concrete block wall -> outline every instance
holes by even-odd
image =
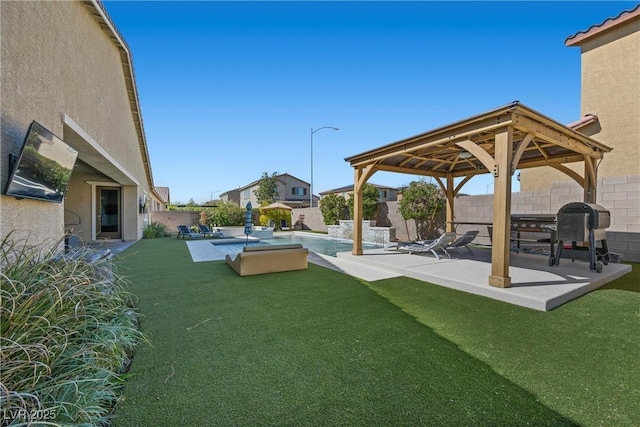
[[[296,208],[292,210],[292,225],[303,218],[305,226],[312,230],[316,231],[327,232],[328,228],[323,219],[321,211],[317,206],[312,208]]]
[[[611,215],[611,224],[607,231],[607,244],[612,252],[622,253],[624,260],[640,262],[640,175],[618,177],[606,177],[598,179],[598,191],[596,199],[596,203],[609,211]],[[572,181],[557,181],[547,190],[527,191],[512,194],[512,213],[517,214],[556,214],[561,207],[568,203],[583,200],[583,190],[578,184]],[[462,196],[455,199],[455,222],[492,222],[493,202],[493,195],[479,195],[475,196]],[[488,234],[485,226],[479,226],[481,230],[478,239],[479,243],[488,243]],[[461,224],[457,229],[457,233],[464,233],[470,226]]]
[[[177,233],[177,225],[184,225],[191,226],[199,223],[199,212],[195,211],[150,211],[150,221],[164,224],[167,228],[169,232]]]

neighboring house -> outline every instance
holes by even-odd
[[[169,187],[155,187],[155,190],[160,199],[158,201],[154,201],[151,207],[151,211],[162,211],[167,210],[167,206],[171,203],[170,198],[170,191]]]
[[[397,188],[380,185],[372,183],[368,183],[374,186],[378,190],[379,196],[378,202],[382,203],[390,201],[397,201],[399,191]],[[346,199],[350,198],[353,193],[353,184],[346,186],[322,192],[320,194],[321,199],[326,196],[330,194],[335,194],[340,195]]]
[[[13,239],[28,239],[29,243],[48,242],[52,245],[60,241],[66,232],[76,234],[85,242],[106,238],[117,240],[134,241],[141,238],[151,205],[160,203],[161,198],[154,189],[151,169],[129,48],[110,20],[99,0],[56,2],[0,2],[0,38],[2,57],[1,85],[2,89],[1,122],[1,184],[4,190],[9,178],[9,155],[16,156],[20,153],[25,135],[31,122],[35,120],[78,152],[65,199],[61,204],[0,195],[0,239],[10,234]]]
[[[235,190],[231,190],[221,193],[219,197],[222,202],[226,203],[233,203],[239,205],[240,205],[240,190],[238,189],[233,189]]]
[[[627,234],[623,236],[616,236],[619,251],[636,253],[626,259],[640,259],[640,246],[638,238],[640,231],[640,9],[640,4],[634,8],[570,36],[565,41],[566,46],[581,48],[581,119],[569,125],[581,133],[614,148],[598,166],[598,184],[596,202],[611,211],[612,223],[608,231],[612,234]],[[567,194],[577,186],[569,176],[547,167],[521,170],[521,191],[532,191],[551,190],[552,197],[569,202]]]
[[[294,207],[309,207],[309,191],[310,185],[306,182],[286,173],[276,176],[276,181],[278,197],[276,201]],[[254,207],[259,206],[255,192],[259,187],[260,180],[256,180],[235,190],[226,191],[220,195],[220,199],[226,202],[237,202],[239,206],[244,207],[250,201]],[[318,198],[314,196],[314,204],[317,202]]]

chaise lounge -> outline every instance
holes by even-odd
[[[286,245],[269,245],[263,246],[245,247],[242,252],[238,254],[233,259],[230,255],[226,255],[226,262],[238,275],[243,276],[308,269],[308,249],[299,244],[288,244]]]
[[[440,257],[436,251],[440,250],[450,258],[450,256],[446,249],[446,248],[452,244],[455,239],[456,234],[453,232],[446,232],[436,239],[432,241],[426,241],[422,243],[411,243],[397,246],[397,251],[408,252],[409,254],[418,253],[432,253],[439,261]]]
[[[182,237],[183,239],[187,236],[190,238],[196,238],[203,237],[203,234],[199,233],[195,233],[190,230],[186,225],[179,225],[178,227],[177,225],[178,233],[177,238],[178,238]]]
[[[472,256],[473,253],[469,246],[470,243],[474,241],[479,232],[477,229],[468,231],[462,236],[445,248],[446,251],[454,250],[463,247],[467,249]]]
[[[222,232],[221,232],[217,230],[210,230],[208,226],[203,224],[199,224],[199,228],[204,237],[209,236],[210,236],[214,238],[220,238],[224,237]]]

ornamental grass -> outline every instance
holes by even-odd
[[[108,425],[111,410],[118,401],[134,347],[143,337],[138,329],[138,315],[134,308],[134,299],[127,289],[126,280],[115,271],[109,256],[100,257],[100,253],[87,249],[61,254],[62,243],[37,246],[30,245],[26,240],[12,241],[9,235],[0,246],[0,404],[4,425],[65,425],[72,424]]]

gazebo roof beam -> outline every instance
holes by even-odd
[[[522,161],[518,164],[518,168],[521,169],[544,166],[555,164],[571,163],[584,161],[584,156],[577,154],[566,156],[551,157],[544,159],[539,159],[527,161]]]
[[[495,123],[495,118],[492,120],[487,119],[488,124],[480,129],[473,128],[471,124],[462,129],[455,129],[445,133],[442,137],[441,133],[431,136],[422,136],[416,137],[410,140],[398,142],[366,154],[371,157],[358,160],[354,160],[361,155],[357,155],[346,159],[354,166],[376,162],[395,155],[411,153],[421,149],[437,146],[445,143],[458,141],[474,135],[480,132],[497,129],[503,127],[511,122],[505,122]],[[398,149],[402,146],[402,150]]]
[[[541,123],[518,114],[514,114],[513,126],[517,129],[527,132],[533,132],[535,137],[546,141],[552,144],[557,145],[574,152],[586,155],[590,157],[598,157],[597,153],[610,150],[610,148],[605,146],[598,147],[593,144],[585,137],[581,138],[577,132],[574,132],[575,136],[568,136],[566,133],[544,125]]]

